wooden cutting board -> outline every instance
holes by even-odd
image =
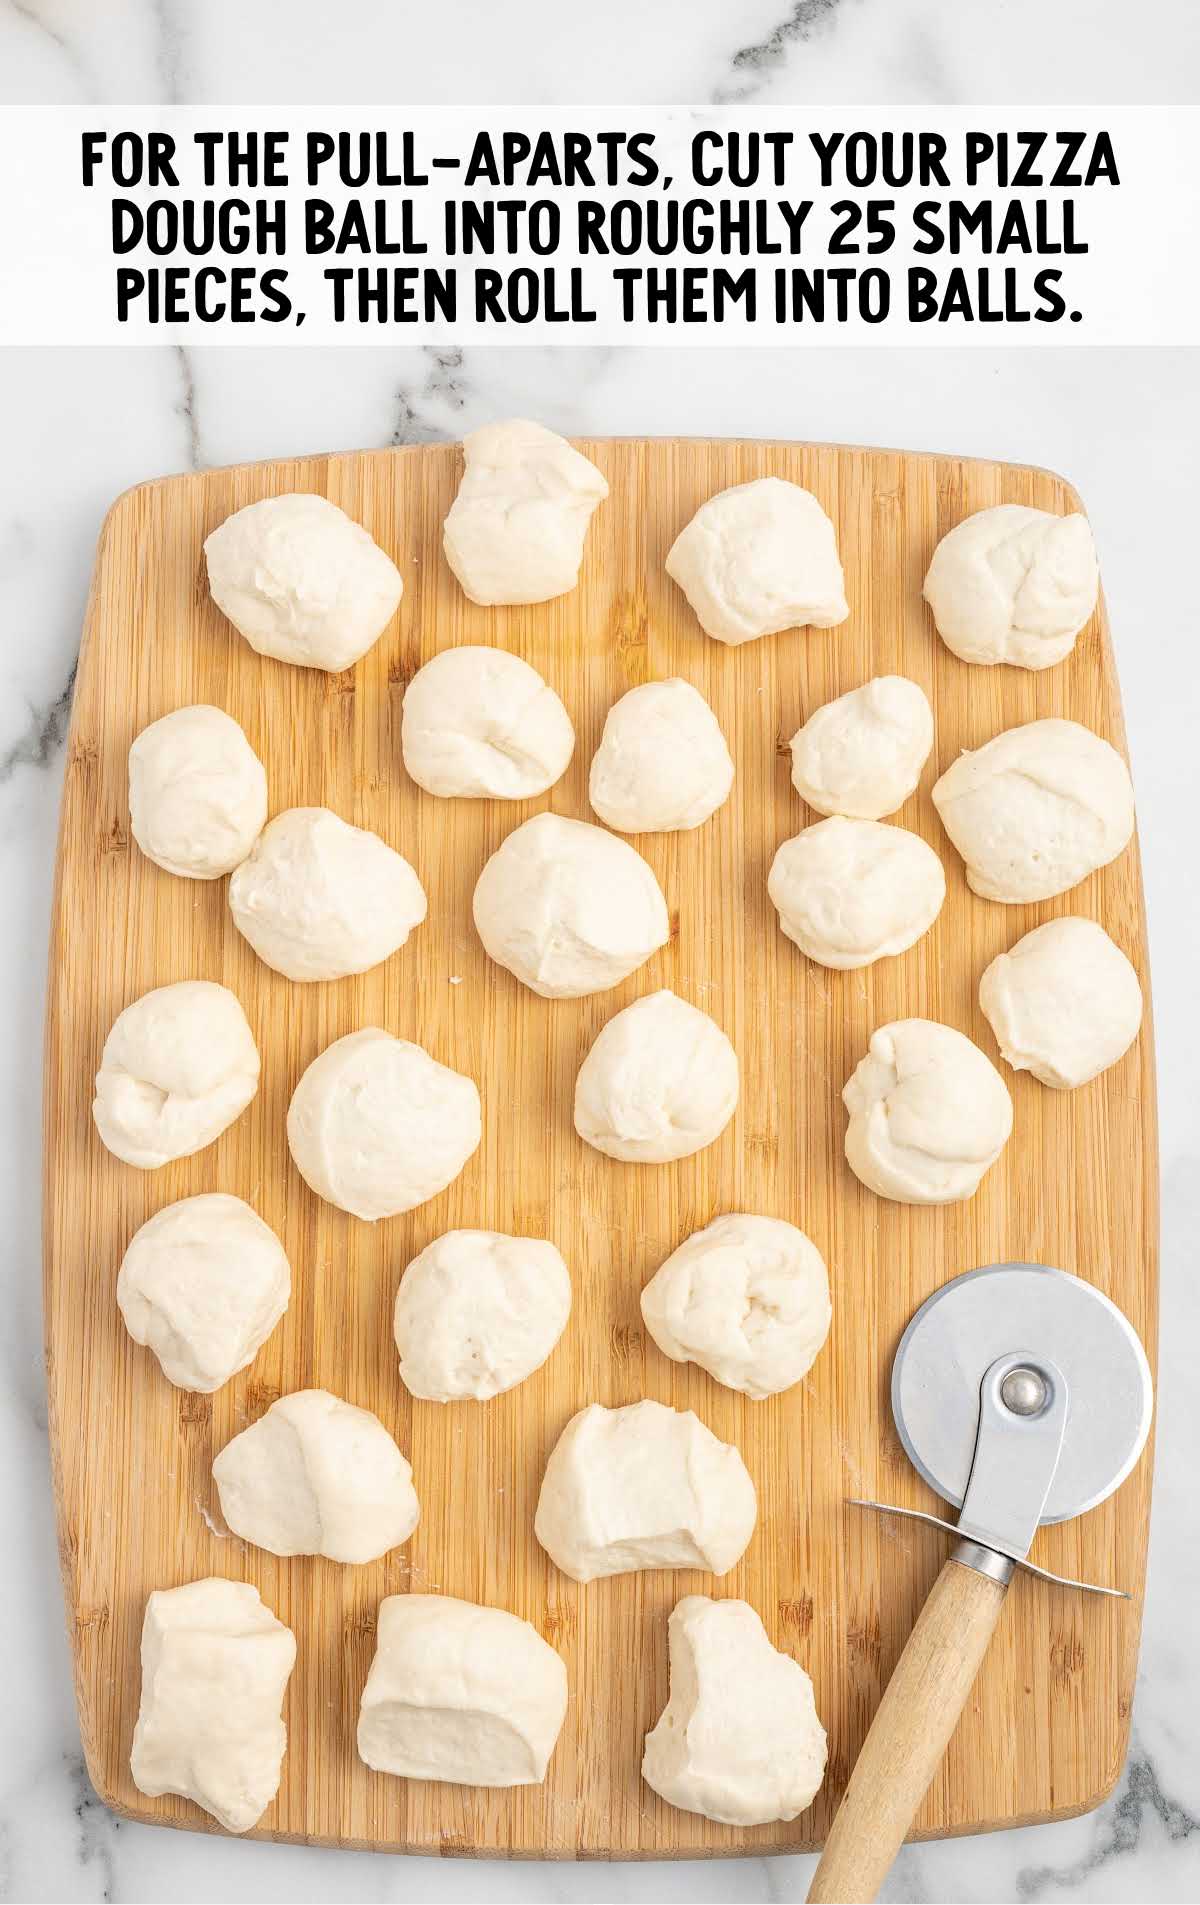
[[[489,611],[467,603],[441,557],[440,528],[458,481],[459,450],[440,445],[265,464],[150,482],[117,501],[100,537],[71,726],[50,959],[45,1112],[46,1324],[54,1482],[83,1741],[96,1791],[123,1816],[213,1830],[196,1806],[138,1794],[127,1767],[139,1696],[138,1641],[147,1592],[213,1573],[251,1581],[298,1639],[282,1785],[258,1835],[362,1847],[484,1855],[681,1857],[812,1848],[821,1842],[888,1674],[947,1547],[939,1532],[846,1508],[849,1494],[936,1507],[898,1448],[887,1403],[888,1369],[902,1326],[927,1294],[967,1267],[1014,1257],[1056,1264],[1091,1279],[1123,1308],[1153,1352],[1156,1291],[1156,1135],[1151,1028],[1103,1078],[1069,1095],[1006,1072],[1016,1106],[1013,1140],[972,1201],[943,1209],[907,1209],[867,1193],[844,1164],[841,1088],[876,1025],[911,1014],[946,1020],[998,1056],[975,996],[984,965],[1034,924],[1069,910],[1101,920],[1147,978],[1137,846],[1060,901],[1011,909],[972,897],[928,798],[937,770],[1005,727],[1040,716],[1071,716],[1124,746],[1117,682],[1102,609],[1066,663],[1041,674],[964,666],[934,636],[920,588],[935,541],[966,513],[1003,500],[1065,511],[1079,504],[1066,482],[1036,469],[878,451],[761,442],[584,441],[609,478],[576,593],[546,606]],[[542,806],[588,819],[587,771],[609,705],[630,685],[678,672],[714,706],[738,763],[734,796],[701,831],[639,839],[672,908],[671,943],[612,994],[548,1004],[486,960],[471,924],[470,895],[483,862],[510,828]],[[430,895],[430,919],[382,969],[334,985],[294,986],[260,964],[230,923],[224,888],[162,873],[130,842],[126,750],[144,723],[189,702],[214,702],[238,718],[268,767],[272,811],[318,802],[379,833],[414,862]],[[924,1837],[1065,1815],[1095,1805],[1119,1775],[1133,1694],[1151,1478],[1149,1455],[1114,1498],[1077,1521],[1041,1532],[1033,1558],[1063,1574],[1125,1585],[1130,1605],[1018,1580],[968,1709],[917,1821]],[[939,922],[911,952],[861,973],[819,969],[781,936],[765,890],[775,846],[814,819],[791,789],[786,739],[818,704],[884,671],[918,680],[936,710],[935,754],[900,817],[942,853],[950,890]],[[493,1793],[384,1777],[358,1762],[353,1735],[381,1596],[415,1587],[497,1604],[528,1618],[567,1660],[570,1713],[543,1787]],[[743,1562],[724,1579],[656,1571],[579,1587],[555,1571],[531,1532],[544,1459],[567,1418],[587,1401],[621,1404],[646,1396],[689,1409],[740,1448],[760,1491],[760,1523]],[[666,1615],[686,1592],[745,1597],[811,1673],[830,1740],[829,1776],[814,1806],[792,1824],[734,1831],[666,1806],[638,1778],[643,1737],[667,1698]],[[368,1023],[417,1041],[481,1085],[484,1143],[454,1186],[411,1215],[370,1227],[316,1200],[289,1162],[285,1109],[301,1070],[332,1039]],[[214,1454],[283,1392],[318,1384],[378,1413],[412,1460],[423,1516],[411,1543],[370,1567],[272,1558],[226,1533],[209,1471]],[[807,1380],[788,1394],[757,1404],[662,1356],[641,1328],[640,1289],[688,1233],[730,1209],[780,1215],[807,1230],[829,1262],[835,1303],[832,1338]],[[323,492],[368,526],[406,576],[400,615],[357,669],[333,677],[257,657],[208,600],[201,542],[232,508],[288,489]],[[144,1219],[176,1198],[217,1189],[243,1195],[279,1233],[295,1270],[291,1309],[250,1368],[211,1398],[175,1390],[123,1330],[113,1290],[124,1247]],[[575,1313],[550,1363],[515,1391],[481,1406],[414,1403],[398,1378],[390,1317],[401,1269],[433,1236],[460,1225],[549,1236],[573,1269]],[[261,1090],[245,1116],[200,1155],[146,1175],[109,1156],[91,1125],[91,1080],[113,1018],[148,987],[190,977],[223,981],[243,1002],[264,1058]],[[846,571],[850,621],[729,649],[705,637],[662,566],[672,538],[709,493],[768,472],[805,483],[833,515]],[[563,696],[579,730],[575,761],[549,796],[519,804],[434,800],[406,779],[398,746],[404,683],[433,652],[464,641],[506,646],[536,665]],[[740,1052],[743,1096],[732,1126],[704,1153],[669,1167],[627,1167],[586,1148],[572,1130],[573,1079],[594,1035],[615,1009],[663,985],[709,1011]]]

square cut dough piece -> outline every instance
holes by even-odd
[[[379,1608],[376,1652],[362,1697],[357,1739],[360,1758],[373,1769],[405,1777],[484,1787],[508,1787],[541,1783],[567,1710],[567,1674],[562,1660],[529,1623],[508,1612],[441,1595],[412,1593],[385,1598]]]
[[[726,1824],[744,1826],[791,1820],[810,1805],[825,1775],[827,1739],[817,1713],[811,1679],[795,1660],[772,1647],[758,1614],[745,1601],[689,1596],[679,1601],[669,1621],[670,1698],[655,1728],[647,1735],[642,1770],[646,1782],[672,1805]]]
[[[347,1564],[373,1561],[409,1538],[418,1523],[420,1511],[410,1465],[378,1417],[319,1388],[287,1394],[223,1448],[212,1465],[223,1514],[231,1529],[243,1539],[280,1556],[316,1554]]]
[[[703,1568],[722,1576],[740,1559],[753,1533],[757,1514],[756,1491],[738,1449],[719,1440],[692,1412],[678,1412],[649,1399],[615,1410],[594,1403],[571,1418],[549,1458],[536,1511],[535,1535],[559,1568],[580,1583],[624,1572],[655,1568]]]
[[[257,1822],[277,1792],[288,1734],[279,1712],[296,1653],[295,1636],[266,1607],[252,1585],[212,1577],[149,1594],[141,1642],[142,1690],[130,1761],[134,1784],[150,1798],[173,1792],[196,1802],[232,1833],[243,1833]]]

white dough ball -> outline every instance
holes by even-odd
[[[412,866],[373,832],[355,827],[322,806],[287,809],[271,821],[230,881],[229,903],[235,925],[265,964],[294,981],[325,981],[365,972],[398,950],[427,915],[426,895]]]
[[[874,821],[894,813],[914,791],[935,739],[932,711],[922,688],[903,676],[882,676],[819,707],[791,739],[793,785],[802,797],[820,813]]]
[[[707,1014],[665,989],[635,1001],[606,1022],[586,1057],[577,1078],[574,1107],[575,1130],[587,1143],[609,1156],[629,1162],[663,1163],[689,1156],[713,1142],[730,1122],[739,1100],[738,1056],[726,1035]]]
[[[1135,968],[1100,925],[1082,917],[1063,917],[1033,929],[987,967],[980,984],[980,1004],[1007,1062],[1017,1070],[1027,1070],[1051,1088],[1069,1090],[1092,1080],[1123,1056],[1137,1036],[1143,1013],[1142,992]]]
[[[665,562],[668,575],[681,587],[706,634],[733,646],[770,633],[801,626],[828,628],[846,620],[849,613],[833,524],[816,498],[799,485],[776,477],[766,477],[720,492],[704,503],[675,541]]]
[[[338,1562],[360,1564],[375,1560],[410,1537],[421,1515],[410,1465],[385,1427],[372,1412],[349,1404],[324,1389],[307,1389],[282,1396],[254,1423],[227,1443],[214,1460],[212,1471],[225,1521],[236,1536],[278,1556],[319,1555]]]
[[[534,816],[511,832],[485,864],[474,891],[473,912],[476,927],[488,955],[543,998],[575,998],[613,988],[669,940],[670,925],[666,903],[653,870],[635,849],[599,827],[547,812]]]
[[[791,1387],[808,1372],[828,1336],[832,1316],[827,1269],[819,1252],[803,1232],[786,1221],[764,1215],[725,1215],[691,1236],[665,1261],[642,1292],[641,1305],[644,1322],[657,1345],[672,1361],[696,1363],[721,1383],[758,1401]]]
[[[674,678],[633,687],[610,709],[590,771],[589,798],[594,811],[610,826],[628,833],[687,830],[700,826],[725,802],[734,781],[734,765],[720,725],[704,697],[685,680]]]
[[[290,1265],[279,1239],[250,1206],[235,1196],[214,1192],[186,1198],[161,1209],[138,1229],[126,1250],[117,1279],[116,1297],[127,1329],[134,1341],[153,1350],[168,1381],[186,1390],[210,1394],[249,1365],[287,1308],[291,1287]]]
[[[456,1178],[481,1141],[480,1093],[472,1080],[435,1061],[425,1050],[377,1028],[366,1028],[334,1041],[309,1065],[296,1086],[287,1115],[287,1139],[297,1168],[314,1193],[353,1215],[370,1222],[409,1211],[439,1193]]]
[[[572,1303],[571,1277],[559,1251],[549,1241],[478,1230],[457,1230],[438,1237],[413,1259],[402,1276],[395,1304],[394,1337],[400,1356],[400,1375],[412,1395],[441,1403],[467,1398],[482,1401],[513,1388],[544,1364],[565,1329]]]
[[[1062,719],[1043,719],[1005,731],[976,751],[962,754],[935,784],[931,795],[950,839],[966,863],[968,886],[982,897],[1008,903],[1023,903],[1056,897],[1115,859],[1129,843],[1134,827],[1133,790],[1127,766],[1113,747],[1087,727]]]
[[[614,1410],[592,1403],[568,1421],[547,1462],[535,1517],[535,1536],[557,1566],[579,1583],[631,1571],[659,1568],[703,1568],[721,1576],[737,1564],[749,1542],[758,1516],[755,1487],[736,1446],[722,1443],[692,1412],[678,1412],[650,1399]]]
[[[437,796],[522,800],[546,791],[564,774],[574,751],[575,733],[565,706],[539,673],[517,656],[495,648],[470,645],[443,650],[417,671],[405,692],[402,721],[402,753],[407,772],[418,785]]]
[[[166,871],[184,877],[211,880],[231,871],[246,857],[266,822],[268,800],[265,770],[237,722],[218,707],[198,705],[176,709],[141,730],[129,751],[129,798],[132,835],[143,853]]]
[[[849,1116],[844,1152],[851,1167],[866,1187],[891,1200],[912,1204],[941,1204],[969,1199],[1002,1150],[1012,1130],[1012,1100],[998,1071],[972,1041],[952,1027],[922,1019],[910,1019],[887,1024],[872,1035],[867,1053],[848,1080],[842,1094]]]
[[[464,471],[457,496],[445,521],[443,542],[447,560],[469,600],[482,605],[533,604],[556,598],[576,587],[587,530],[596,505],[608,495],[608,484],[600,471],[561,437],[534,422],[513,420],[484,426],[463,439]]]
[[[809,956],[826,967],[841,970],[862,968],[881,958],[896,956],[911,947],[935,922],[945,898],[945,874],[939,857],[921,837],[897,826],[833,816],[811,826],[779,847],[768,875],[768,893],[778,912],[783,932]]]
[[[215,1140],[244,1110],[257,1091],[261,1060],[239,1000],[225,987],[208,981],[184,981],[151,990],[124,1009],[113,1024],[103,1049],[92,1112],[105,1146],[124,1162],[150,1170],[197,1152]]]
[[[306,493],[291,493],[259,501],[234,513],[209,535],[204,544],[211,593],[218,607],[257,652],[290,663],[336,672],[349,668],[368,651],[396,611],[403,592],[403,579],[392,561],[361,526],[325,497]]]
[[[943,642],[965,662],[988,664],[1006,663],[1033,671],[1051,666],[1068,656],[1096,606],[1099,581],[1095,547],[1088,520],[1079,512],[1062,517],[1031,507],[1003,505],[978,511],[955,526],[937,545],[922,589]]]
[[[357,1734],[358,1755],[369,1768],[408,1779],[446,1781],[464,1787],[501,1788],[541,1784],[565,1717],[568,1699],[567,1671],[562,1660],[530,1623],[498,1608],[473,1604],[446,1595],[409,1593],[387,1596],[379,1605],[376,1650],[362,1697]]]
[[[811,1678],[797,1662],[771,1645],[757,1612],[745,1601],[693,1595],[679,1601],[669,1619],[670,1698],[656,1726],[646,1737],[642,1773],[646,1783],[672,1805],[729,1825],[745,1826],[792,1820],[811,1804],[824,1778],[828,1743],[816,1709]]]

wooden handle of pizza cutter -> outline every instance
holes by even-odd
[[[808,1893],[808,1900],[826,1905],[863,1905],[874,1899],[935,1774],[967,1700],[1004,1603],[1008,1583],[950,1557],[933,1586],[886,1689],[855,1766]]]

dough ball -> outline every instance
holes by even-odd
[[[427,914],[426,895],[412,866],[374,833],[349,824],[324,807],[287,809],[272,820],[230,881],[229,902],[234,923],[264,963],[294,981],[325,981],[365,972],[402,947]]]
[[[613,988],[668,942],[670,927],[666,902],[651,867],[631,846],[596,826],[547,812],[534,816],[510,833],[484,866],[474,892],[473,911],[476,928],[488,955],[543,998],[576,998]]]
[[[222,985],[205,981],[184,981],[151,990],[120,1012],[104,1044],[92,1110],[99,1135],[109,1150],[128,1164],[149,1170],[197,1152],[215,1140],[244,1110],[256,1093],[261,1065],[253,1035],[237,997]]]
[[[278,1556],[319,1555],[338,1562],[363,1563],[375,1560],[410,1537],[421,1514],[409,1464],[378,1417],[321,1389],[306,1389],[280,1397],[265,1414],[221,1449],[212,1467],[224,1518],[235,1535]]]
[[[1049,1087],[1067,1091],[1094,1079],[1124,1055],[1136,1037],[1142,1020],[1143,998],[1136,970],[1101,926],[1088,919],[1065,916],[1035,928],[989,965],[980,981],[980,1004],[1006,1060],[1015,1070],[1027,1070]]]
[[[661,1351],[673,1361],[696,1363],[721,1383],[758,1401],[791,1387],[810,1369],[827,1337],[832,1317],[826,1264],[808,1237],[792,1224],[765,1215],[725,1215],[689,1237],[661,1266],[642,1293],[641,1308],[646,1326]]]
[[[402,1379],[413,1396],[444,1403],[466,1398],[482,1401],[515,1387],[544,1364],[565,1329],[573,1300],[569,1271],[559,1251],[548,1241],[478,1230],[457,1230],[436,1238],[409,1264],[399,1285],[394,1314],[394,1332]]]
[[[212,1577],[151,1593],[147,1600],[141,1640],[141,1700],[129,1762],[134,1785],[150,1798],[173,1793],[197,1803],[231,1833],[243,1833],[255,1825],[277,1793],[288,1734],[280,1710],[296,1654],[295,1635],[267,1609],[253,1585]]]
[[[280,1240],[246,1202],[225,1193],[212,1193],[185,1198],[155,1213],[134,1235],[124,1255],[117,1281],[117,1301],[130,1337],[153,1351],[170,1383],[187,1390],[211,1394],[251,1362],[287,1308],[291,1287],[291,1270]]]
[[[815,824],[780,846],[768,875],[768,893],[778,912],[783,932],[807,955],[826,967],[842,970],[862,968],[881,958],[896,956],[911,947],[935,922],[945,898],[945,876],[939,857],[920,836],[894,825],[834,816]]]
[[[872,1035],[867,1052],[844,1087],[843,1100],[850,1116],[844,1148],[850,1166],[863,1183],[883,1197],[908,1204],[941,1204],[968,1199],[1003,1149],[1012,1128],[1012,1102],[1000,1074],[977,1046],[954,1028],[923,1019],[907,1019],[883,1026]]]
[[[819,707],[791,739],[793,785],[803,798],[820,813],[876,821],[898,810],[916,788],[934,740],[932,709],[919,685],[901,676],[882,676]]]
[[[704,503],[673,544],[666,561],[667,574],[681,587],[706,634],[733,646],[781,630],[804,626],[827,628],[845,621],[849,613],[833,525],[814,495],[796,484],[774,477],[766,477],[720,492]]]
[[[575,732],[563,703],[537,672],[517,656],[492,647],[462,646],[444,650],[419,669],[407,688],[403,702],[402,749],[405,768],[416,783],[436,796],[522,800],[546,791],[564,774],[574,752]]]
[[[362,1698],[357,1738],[359,1756],[372,1769],[412,1779],[447,1781],[464,1786],[493,1788],[541,1784],[565,1717],[568,1691],[564,1662],[529,1623],[501,1609],[469,1603],[446,1595],[408,1593],[386,1597],[379,1606],[376,1651]]]
[[[208,536],[204,545],[211,593],[218,607],[257,652],[293,664],[337,672],[353,666],[375,642],[399,606],[404,580],[391,560],[362,527],[324,496],[295,492],[260,501],[235,512]]]
[[[922,590],[942,640],[963,661],[986,664],[1008,663],[1031,671],[1050,667],[1066,657],[1095,609],[1098,593],[1097,557],[1090,527],[1082,513],[1059,516],[1025,506],[1003,505],[978,511],[955,526],[937,545]]]
[[[514,420],[487,425],[463,439],[464,470],[458,493],[445,521],[443,542],[447,560],[469,600],[482,605],[533,604],[556,598],[576,587],[588,527],[596,505],[609,494],[604,475],[564,439],[534,422]]]
[[[368,1222],[410,1211],[439,1193],[456,1178],[481,1141],[480,1097],[474,1081],[435,1061],[425,1050],[377,1028],[366,1028],[334,1041],[305,1070],[292,1096],[287,1119],[287,1139],[297,1168],[316,1195]]]
[[[268,797],[265,770],[237,722],[217,707],[198,705],[180,708],[145,727],[136,738],[129,752],[129,797],[132,833],[143,853],[167,872],[208,881],[228,873],[244,859],[266,822]]]
[[[590,772],[589,797],[593,809],[609,826],[628,833],[687,830],[700,826],[726,801],[734,780],[734,765],[718,721],[703,696],[685,680],[676,678],[644,684],[630,690],[610,709]]]
[[[646,1737],[642,1773],[648,1785],[672,1805],[727,1825],[746,1826],[792,1820],[809,1806],[823,1782],[828,1743],[816,1709],[811,1679],[794,1659],[772,1647],[757,1613],[746,1602],[693,1595],[679,1601],[669,1619],[670,1698],[656,1726]]]
[[[931,795],[948,835],[965,862],[969,887],[983,897],[1009,903],[1023,903],[1055,897],[1116,858],[1130,842],[1134,824],[1133,790],[1128,770],[1117,751],[1090,729],[1068,720],[1045,719],[1007,730],[976,751],[962,754],[935,784]]]
[[[657,1568],[700,1568],[722,1576],[738,1562],[753,1534],[757,1513],[756,1491],[737,1448],[722,1443],[692,1412],[681,1413],[650,1399],[615,1410],[592,1403],[569,1420],[549,1458],[534,1519],[537,1539],[563,1573],[582,1583],[620,1573]]]
[[[665,988],[634,1002],[605,1023],[578,1073],[574,1105],[575,1129],[584,1140],[606,1155],[629,1162],[662,1163],[687,1157],[711,1144],[730,1122],[739,1098],[738,1056],[728,1038],[708,1015]]]

